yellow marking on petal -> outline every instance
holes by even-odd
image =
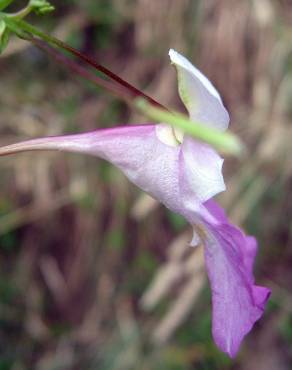
[[[163,123],[161,124],[156,125],[156,134],[159,140],[165,144],[175,147],[180,145],[182,141],[183,137],[183,131],[177,128],[174,128],[171,126]]]

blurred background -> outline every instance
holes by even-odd
[[[256,283],[272,288],[273,293],[264,316],[246,338],[236,359],[231,361],[215,347],[211,335],[211,312],[210,293],[204,268],[202,250],[188,248],[191,229],[182,218],[170,212],[130,184],[119,171],[103,161],[83,155],[47,152],[20,154],[0,159],[0,370],[36,369],[41,370],[93,369],[110,370],[192,370],[276,370],[292,369],[292,176],[291,144],[292,133],[292,2],[288,0],[197,0],[92,0],[55,2],[56,10],[52,15],[29,19],[35,24],[73,45],[167,106],[183,110],[178,96],[175,71],[168,61],[168,48],[174,48],[184,54],[214,82],[231,114],[231,130],[240,136],[248,148],[248,154],[239,160],[226,158],[224,172],[228,190],[217,199],[226,208],[232,221],[257,237],[260,246],[255,267]],[[122,102],[78,79],[49,57],[21,40],[13,39],[0,61],[1,84],[0,93],[0,145],[38,136],[80,132],[127,123],[145,122],[145,118],[134,113]]]

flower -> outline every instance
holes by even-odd
[[[119,168],[135,184],[158,200],[171,210],[181,215],[193,226],[194,232],[191,244],[195,245],[201,242],[205,244],[205,259],[212,292],[213,313],[212,318],[212,330],[214,339],[219,348],[233,357],[237,352],[242,339],[251,329],[253,325],[261,316],[270,292],[267,288],[254,285],[252,267],[256,252],[256,242],[254,238],[244,235],[242,231],[231,224],[226,217],[223,210],[210,198],[225,189],[222,173],[223,160],[212,147],[187,136],[178,130],[162,123],[136,126],[123,126],[81,134],[35,139],[10,145],[0,149],[0,155],[29,150],[61,150],[85,153],[97,156],[110,162]],[[229,115],[222,102],[220,95],[208,79],[185,58],[174,50],[170,50],[169,55],[177,70],[179,91],[180,96],[188,111],[191,119],[224,131],[229,125]]]

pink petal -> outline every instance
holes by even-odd
[[[135,184],[161,202],[167,207],[173,211],[182,215],[188,219],[190,214],[194,214],[200,205],[200,201],[196,194],[195,188],[190,194],[191,199],[189,199],[190,209],[186,210],[184,206],[184,199],[181,198],[179,187],[180,166],[179,161],[181,150],[181,146],[171,146],[164,143],[157,137],[155,125],[143,125],[139,126],[128,126],[102,130],[82,134],[43,138],[31,140],[11,145],[0,149],[0,154],[3,155],[22,151],[35,150],[62,150],[72,152],[79,152],[94,155],[109,161],[123,171],[126,176]]]
[[[157,136],[156,125],[142,125],[140,126],[127,126],[101,130],[82,134],[35,139],[11,145],[0,149],[1,155],[17,152],[31,150],[60,150],[85,153],[100,157],[110,162],[122,170],[131,181],[143,190],[151,195],[173,211],[182,215],[191,223],[197,223],[197,216],[202,203],[215,194],[225,189],[221,171],[223,161],[211,147],[185,137],[184,144],[175,146],[165,144]]]
[[[262,316],[265,305],[270,294],[269,289],[254,285],[254,280],[252,272],[252,267],[256,251],[256,246],[255,239],[244,235],[239,229],[224,221],[220,222],[224,216],[220,211],[219,219],[217,224],[211,224],[205,221],[205,225],[208,229],[208,234],[206,241],[205,255],[207,270],[211,285],[213,310],[212,329],[214,339],[219,348],[223,351],[234,357],[239,349],[240,344],[244,337],[252,328],[255,322]],[[215,209],[213,216],[219,215],[218,206],[213,206],[214,201],[209,201],[209,210]]]
[[[184,57],[172,49],[169,52],[170,58],[177,68],[178,76],[179,93],[181,98],[187,109],[192,120],[207,124],[207,125],[224,131],[228,126],[229,122],[229,115],[223,104],[220,96],[218,92],[209,80],[195,67]]]

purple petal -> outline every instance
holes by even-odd
[[[213,220],[218,223],[227,223],[229,222],[224,209],[217,204],[212,198],[204,203],[204,205],[212,216],[213,216],[212,219]]]
[[[192,120],[201,122],[220,130],[224,130],[228,127],[229,121],[229,115],[223,104],[220,96],[218,92],[209,80],[195,67],[184,57],[172,49],[170,49],[169,54],[172,63],[174,63],[177,69],[178,75],[179,94],[189,113]]]
[[[205,222],[205,226],[208,230],[208,235],[205,240],[206,244],[205,255],[207,270],[211,285],[213,310],[212,325],[212,330],[214,339],[219,348],[223,351],[234,357],[239,349],[240,344],[244,337],[252,328],[255,322],[262,316],[265,305],[270,294],[269,289],[254,285],[254,280],[252,272],[252,267],[256,251],[256,244],[255,239],[244,235],[239,229],[227,222],[223,212],[219,210],[219,206],[215,206],[213,201],[209,201],[207,206],[214,217],[219,216],[217,224]]]

